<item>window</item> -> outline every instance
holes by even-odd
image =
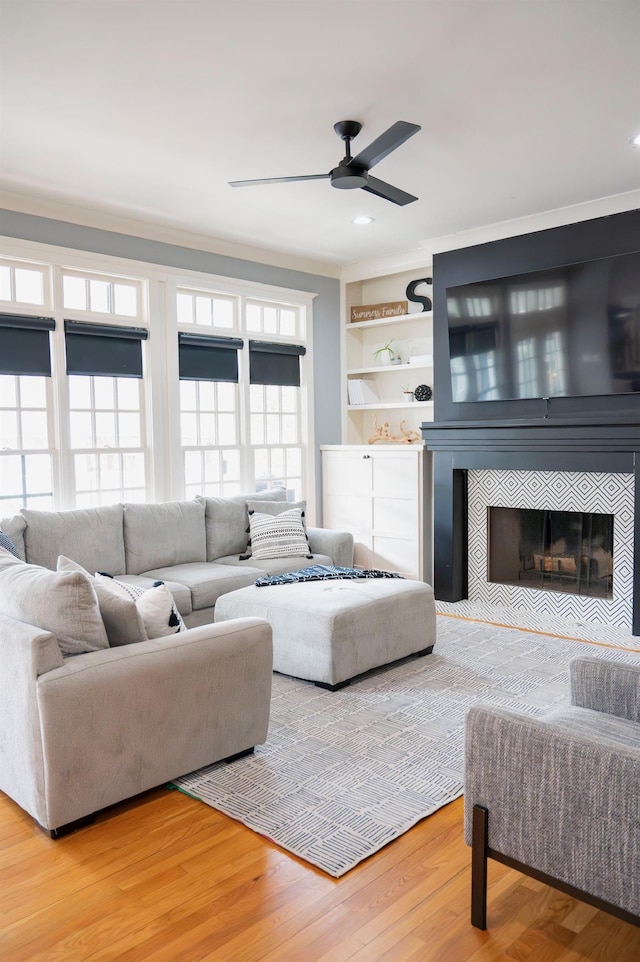
[[[0,516],[9,515],[26,506],[46,508],[52,505],[52,454],[49,440],[50,378],[51,370],[49,333],[55,326],[53,319],[4,314],[0,314]]]
[[[47,268],[38,265],[22,264],[15,262],[3,261],[0,265],[0,301],[10,302],[20,305],[44,306],[47,275]]]
[[[300,312],[291,306],[266,303],[248,299],[246,306],[246,328],[248,332],[287,336],[300,337],[301,331]]]
[[[253,477],[257,490],[274,486],[285,485],[289,499],[296,500],[302,497],[302,447],[300,383],[300,360],[306,349],[300,345],[263,342],[251,340],[250,345],[250,442],[252,447],[254,466]]]
[[[227,496],[283,484],[292,498],[307,498],[313,511],[313,493],[306,490],[307,477],[313,476],[310,361],[306,354],[308,318],[313,300],[310,294],[196,272],[175,272],[161,266],[16,240],[7,242],[0,263],[0,517],[10,516],[24,506],[61,509],[125,502],[191,498],[197,494]]]
[[[84,273],[63,271],[62,277],[63,297],[63,306],[65,310],[70,310],[131,318],[138,317],[141,313],[141,285],[139,281],[131,280],[118,280],[99,275],[92,276]]]
[[[181,440],[184,462],[185,495],[189,497],[199,494],[218,496],[239,493],[241,485],[240,433],[238,418],[238,351],[243,345],[243,339],[193,335],[179,333],[179,354]]]
[[[177,316],[178,324],[187,325],[194,325],[211,328],[232,329],[237,327],[237,310],[238,298],[226,295],[180,289],[177,294]]]
[[[284,485],[291,500],[306,496],[304,467],[306,455],[302,423],[304,384],[301,374],[301,360],[307,352],[304,344],[293,342],[304,340],[305,312],[302,307],[238,296],[232,299],[214,292],[177,290],[178,323],[191,329],[179,333],[181,436],[184,458],[185,494],[226,495]],[[252,338],[196,334],[194,328],[205,324],[213,329],[222,319],[235,323],[234,334],[250,334]],[[219,307],[232,302],[232,308]]]
[[[144,500],[146,492],[145,450],[142,383],[142,355],[141,342],[147,338],[147,330],[65,321],[66,358],[69,389],[69,412],[70,444],[72,448],[77,506]]]
[[[140,501],[145,499],[146,491],[145,457],[142,433],[142,387],[140,381],[135,378],[70,375],[69,383],[70,442],[73,455],[77,507],[126,501]]]

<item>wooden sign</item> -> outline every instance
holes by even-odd
[[[351,322],[358,322],[372,320],[379,320],[403,315],[407,314],[408,308],[408,302],[404,300],[373,305],[351,306]]]

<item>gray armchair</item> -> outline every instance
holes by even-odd
[[[469,710],[466,721],[465,762],[465,841],[472,846],[472,925],[486,929],[487,858],[493,858],[633,924],[640,925],[640,665],[630,666],[595,657],[579,657],[570,662],[570,705],[536,719],[509,711],[478,707]]]

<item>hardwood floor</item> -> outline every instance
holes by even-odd
[[[58,841],[49,840],[18,807],[0,792],[0,957],[6,962],[148,962],[348,962],[514,962],[636,962],[640,957],[640,930],[495,863],[490,864],[487,932],[479,932],[469,924],[469,850],[462,838],[462,798],[445,807],[337,881],[327,876],[211,808],[176,791],[160,788],[100,815],[96,823]]]

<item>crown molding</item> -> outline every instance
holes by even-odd
[[[635,190],[528,216],[495,223],[469,230],[424,240],[418,248],[400,252],[370,261],[356,263],[343,268],[340,279],[345,283],[420,268],[430,263],[434,254],[438,253],[560,226],[640,208],[640,190]]]
[[[340,266],[306,258],[302,258],[209,236],[196,234],[104,211],[79,207],[61,202],[0,189],[0,208],[79,225],[85,227],[130,235],[144,239],[259,263],[271,266],[338,279],[340,275]]]

